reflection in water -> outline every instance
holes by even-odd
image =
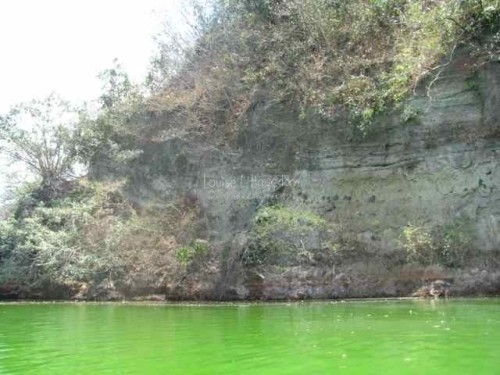
[[[84,304],[0,305],[0,374],[217,374],[395,374],[494,373],[497,369],[497,346],[500,339],[499,300],[416,300],[411,301],[242,305],[180,306],[109,304],[100,305]]]

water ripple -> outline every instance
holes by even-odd
[[[498,300],[463,300],[437,304],[404,301],[380,303],[315,304],[220,306],[160,306],[69,304],[31,305],[0,305],[0,374],[260,374],[328,374],[333,373],[358,374],[427,374],[460,373],[491,374],[497,371],[497,346],[500,341],[500,304]]]

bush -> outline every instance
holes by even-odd
[[[261,208],[256,214],[254,218],[254,222],[256,226],[283,225],[289,227],[294,227],[298,225],[306,225],[312,227],[316,227],[324,223],[324,220],[320,217],[312,212],[300,210],[296,208],[288,207],[281,205],[274,205]]]
[[[441,235],[439,239],[440,253],[441,263],[446,266],[453,267],[461,267],[465,265],[472,252],[473,247],[474,245],[475,237],[471,221],[466,219],[457,219],[443,226],[440,230]]]
[[[362,133],[366,133],[378,114],[401,102],[423,77],[435,78],[443,58],[461,42],[472,42],[480,33],[491,32],[496,26],[500,7],[496,0],[438,1],[394,0],[359,0],[342,2],[326,0],[254,1],[249,2],[212,0],[210,9],[202,13],[196,33],[197,39],[192,48],[187,45],[182,51],[184,62],[173,76],[170,69],[160,69],[171,73],[161,79],[162,89],[149,101],[151,108],[184,114],[178,118],[179,126],[185,126],[187,116],[194,129],[208,132],[212,137],[221,136],[228,138],[235,135],[236,126],[245,120],[244,113],[251,105],[253,93],[264,87],[271,99],[291,104],[305,119],[310,113],[318,114],[327,120],[345,119]],[[157,67],[171,60],[172,34],[159,39],[159,53],[153,65]]]
[[[296,264],[305,258],[312,259],[311,249],[306,249],[303,240],[311,234],[322,229],[326,222],[320,217],[314,213],[280,205],[272,206],[264,207],[257,212],[254,218],[252,230],[249,232],[250,240],[248,245],[241,255],[242,262],[247,265],[276,264],[282,265],[287,264]]]
[[[424,265],[428,265],[435,264],[438,260],[438,250],[434,242],[434,240],[430,231],[427,227],[410,224],[403,229],[403,236],[404,240],[403,245],[407,253],[407,258],[409,262],[415,262]]]
[[[197,240],[187,246],[184,246],[176,250],[176,259],[185,266],[195,259],[205,255],[208,253],[208,245],[205,241],[201,240]]]
[[[407,253],[407,258],[409,262],[415,262],[424,265],[440,264],[449,267],[460,267],[464,266],[472,251],[474,244],[474,232],[469,219],[459,218],[440,226],[436,226],[432,231],[426,226],[419,226],[410,224],[404,228],[403,233],[404,240],[403,245]]]
[[[121,193],[122,183],[90,183],[82,179],[65,197],[45,203],[29,199],[29,193],[22,194],[23,201],[30,202],[29,208],[23,209],[24,215],[12,216],[0,222],[0,283],[9,282],[20,285],[39,286],[49,284],[71,286],[83,283],[97,284],[104,280],[116,281],[132,290],[159,288],[185,270],[178,262],[185,265],[208,253],[208,244],[201,240],[194,240],[204,229],[204,222],[200,218],[200,207],[194,202],[184,199],[170,202],[159,207],[142,207],[140,213]],[[191,241],[190,245],[179,249],[179,240]]]
[[[24,210],[24,214],[15,216],[1,222],[0,231],[0,254],[2,254],[0,266],[0,278],[23,283],[42,283],[46,282],[64,284],[91,278],[97,273],[107,271],[112,265],[105,264],[106,251],[92,251],[97,244],[87,247],[89,242],[86,238],[87,233],[86,228],[101,220],[111,205],[118,207],[119,203],[111,201],[103,186],[94,185],[73,190],[67,197],[45,203],[27,199],[29,194],[24,196],[23,201],[30,200],[29,211]],[[112,227],[119,222],[119,215],[116,220],[108,221],[107,227]],[[15,212],[19,213],[19,207]],[[36,189],[32,192],[36,194]]]

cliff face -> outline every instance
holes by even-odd
[[[337,123],[328,123],[319,118],[302,119],[294,110],[269,99],[264,91],[254,94],[253,103],[240,127],[237,147],[213,147],[202,139],[171,138],[144,146],[142,157],[128,173],[128,196],[139,205],[163,205],[181,196],[200,206],[200,219],[208,223],[197,236],[209,242],[211,254],[202,266],[191,267],[181,282],[166,282],[167,298],[279,298],[323,298],[407,295],[428,279],[454,279],[453,294],[494,293],[500,289],[499,255],[500,235],[500,170],[498,160],[500,149],[500,64],[492,63],[473,73],[468,60],[457,57],[434,82],[423,84],[400,109],[379,118],[365,137],[348,131],[340,116]],[[420,261],[407,262],[407,254],[414,248]],[[160,116],[152,120],[160,127],[169,120]],[[103,166],[95,165],[94,172],[97,176],[105,174]],[[432,251],[439,246],[442,259],[437,259]],[[405,228],[414,228],[413,237]]]

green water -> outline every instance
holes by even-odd
[[[395,301],[246,305],[216,305],[194,306],[107,304],[0,304],[0,374],[273,374],[500,374],[500,300],[484,300],[412,301]]]

